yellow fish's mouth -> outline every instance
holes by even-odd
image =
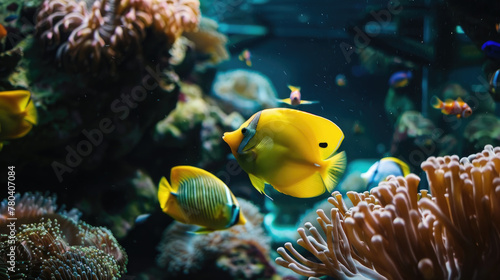
[[[229,145],[232,150],[236,150],[240,144],[243,139],[243,134],[239,131],[241,130],[236,130],[232,132],[225,132],[223,135],[222,139]]]

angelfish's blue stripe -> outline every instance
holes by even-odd
[[[237,152],[238,154],[242,154],[243,152],[243,150],[248,143],[254,136],[256,133],[257,126],[261,115],[262,111],[259,111],[255,116],[250,123],[247,128],[249,132],[247,135],[245,135],[238,148]]]

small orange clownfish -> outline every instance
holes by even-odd
[[[290,96],[290,98],[283,99],[279,99],[278,102],[285,103],[289,105],[294,106],[312,104],[318,103],[318,101],[313,101],[301,100],[301,98],[300,87],[296,87],[294,86],[288,85],[288,87],[291,91]]]
[[[442,114],[451,115],[456,115],[457,119],[462,117],[466,118],[470,116],[472,114],[472,110],[468,104],[463,101],[459,96],[457,100],[453,100],[449,99],[444,102],[439,99],[438,97],[434,96],[433,96],[431,100],[431,104],[434,108],[439,109],[441,109]]]
[[[247,49],[246,49],[242,51],[242,52],[239,56],[239,60],[241,61],[245,61],[246,65],[249,67],[253,66],[252,65],[251,58],[251,54],[249,50]]]

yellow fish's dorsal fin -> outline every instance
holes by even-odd
[[[338,183],[346,168],[346,156],[344,150],[343,152],[338,153],[327,160],[327,168],[324,168],[326,172],[322,174],[322,178],[327,190],[330,194]]]
[[[249,174],[249,177],[252,184],[260,193],[265,194],[265,190],[264,192],[265,186],[265,181],[262,179],[255,176],[256,175]]]
[[[451,103],[455,101],[456,100],[450,99],[446,99],[444,103]]]
[[[301,88],[300,87],[296,87],[291,85],[288,85],[288,87],[292,92],[296,91],[300,91]]]
[[[13,113],[19,113],[24,112],[30,101],[31,95],[29,91],[25,90],[15,90],[11,91],[6,91],[0,92],[0,97],[2,100],[2,102],[6,104]]]
[[[442,107],[443,102],[436,96],[432,96],[431,101],[431,106],[434,108],[438,109]]]
[[[465,102],[460,98],[462,97],[459,97],[455,100],[459,102]]]
[[[273,109],[277,112],[284,112],[277,117],[282,119],[286,119],[287,122],[297,127],[309,130],[307,133],[308,137],[313,149],[319,148],[320,155],[320,159],[324,160],[330,157],[338,149],[344,138],[344,135],[341,129],[334,123],[327,119],[305,112],[297,110],[280,108],[278,109]]]
[[[218,178],[214,175],[209,172],[202,169],[191,166],[177,166],[171,169],[171,182],[173,187],[173,191],[177,193],[181,181],[188,181],[192,180],[197,177],[203,176],[204,177],[208,177],[220,183],[225,186],[225,184]]]
[[[283,103],[287,103],[285,104],[291,105],[291,99],[289,98],[285,98],[287,99],[279,99],[276,101]]]
[[[172,189],[171,185],[170,185],[165,177],[162,177],[159,184],[158,194],[158,198],[160,205],[162,209],[165,213],[168,211],[168,204],[167,202],[172,195],[173,190]]]
[[[402,172],[404,177],[406,177],[409,173],[410,175],[410,169],[408,165],[403,161],[398,158],[392,157],[387,157],[382,159],[379,161],[389,160],[395,163],[399,166],[400,166]]]
[[[34,125],[37,125],[38,123],[38,117],[36,108],[32,100],[30,100],[26,108],[26,115],[24,118],[25,120]]]

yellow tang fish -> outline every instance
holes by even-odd
[[[242,124],[238,130],[224,133],[223,139],[230,147],[232,152],[242,169],[247,172],[254,187],[262,193],[264,193],[265,182],[271,185],[278,191],[288,195],[301,198],[314,197],[322,194],[326,191],[331,192],[338,182],[339,178],[345,170],[346,161],[345,152],[333,155],[340,145],[344,137],[342,130],[334,123],[324,118],[308,113],[296,110],[283,108],[261,110]]]
[[[0,150],[3,146],[2,141],[9,139],[16,139],[24,136],[32,129],[33,125],[37,125],[37,114],[36,109],[31,99],[30,92],[25,90],[14,90],[12,91],[6,91],[0,92]]]
[[[171,186],[165,177],[162,177],[159,186],[158,197],[162,210],[176,220],[183,223],[198,225],[202,227],[195,233],[205,233],[228,228],[234,225],[244,225],[246,220],[242,213],[238,202],[228,187],[218,178],[212,174],[202,169],[190,166],[177,166],[171,169]]]

